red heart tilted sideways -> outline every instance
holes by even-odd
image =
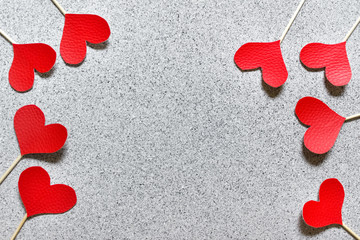
[[[339,115],[331,109],[324,103],[316,98],[310,97],[304,97],[298,101],[295,110],[296,115],[301,122],[309,127],[304,136],[304,143],[307,149],[314,153],[321,154],[328,152],[334,144],[341,128],[346,118]]]
[[[45,125],[45,117],[41,109],[34,105],[26,105],[17,111],[14,117],[14,126],[16,134],[18,139],[20,150],[22,155],[33,153],[52,153],[57,151],[62,148],[67,138],[67,131],[65,127],[60,124],[55,124]]]
[[[342,225],[342,215],[341,211],[345,195],[343,187],[341,183],[335,178],[331,178],[326,180],[321,184],[319,192],[319,201],[310,201],[306,203],[303,208],[303,218],[306,224],[316,228],[327,226],[333,224],[338,224]]]
[[[76,204],[77,200],[76,194],[74,190],[70,187],[62,184],[50,185],[50,176],[43,168],[39,167],[30,167],[23,171],[20,176],[18,184],[19,192],[27,213],[27,218],[38,214],[53,213],[53,214],[66,212],[72,208]]]
[[[264,82],[272,87],[276,88],[281,86],[287,80],[288,74],[282,55],[280,45],[280,40],[273,42],[253,42],[247,43],[241,46],[235,54],[234,60],[238,67],[242,70],[250,70],[260,68],[262,69],[262,75]]]
[[[60,53],[64,61],[69,64],[77,64],[81,63],[84,59],[86,55],[86,41],[91,43],[96,44],[106,41],[110,35],[110,29],[108,24],[105,19],[101,18],[100,16],[88,14],[65,14],[65,23],[62,37],[60,45]]]
[[[309,68],[316,69],[325,68],[325,75],[330,83],[336,86],[342,86],[348,84],[352,76],[350,64],[347,56],[346,47],[346,42],[340,42],[342,43],[334,44],[310,43],[303,47],[300,53],[300,59],[303,64]]]
[[[53,48],[48,45],[40,43],[35,43],[31,44],[13,44],[13,48],[14,54],[13,61],[9,73],[9,80],[10,84],[16,91],[23,92],[30,90],[33,86],[34,80],[34,69],[39,72],[43,73],[48,72],[52,68],[55,63],[56,59],[56,53]]]

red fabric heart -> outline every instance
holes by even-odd
[[[34,81],[34,69],[42,73],[48,72],[53,66],[56,60],[56,53],[53,48],[48,45],[40,43],[35,43],[31,44],[13,44],[13,48],[14,54],[13,61],[9,73],[9,81],[11,86],[17,91],[22,92],[30,90],[32,88]]]
[[[280,40],[273,42],[253,42],[247,43],[241,46],[236,53],[234,57],[234,60],[238,67],[243,70],[248,70],[260,68],[262,69],[262,75],[264,82],[271,86],[275,88],[281,86],[287,80],[288,74],[282,55],[280,45]]]
[[[303,47],[300,53],[300,59],[304,65],[310,68],[317,69],[321,68],[325,68],[325,75],[328,80],[332,84],[336,86],[342,86],[348,84],[352,76],[351,69],[347,55],[346,48],[346,42],[340,42],[342,43],[334,44],[310,43]]]
[[[96,44],[106,41],[110,35],[110,29],[108,24],[105,19],[101,18],[100,16],[88,14],[65,14],[65,23],[62,37],[60,47],[60,53],[64,61],[69,64],[77,64],[81,63],[84,59],[86,55],[86,41],[91,43]]]
[[[341,183],[335,178],[331,178],[326,180],[321,184],[319,192],[319,201],[310,201],[306,203],[303,208],[303,218],[306,223],[311,226],[317,228],[322,227],[333,224],[338,224],[342,225],[342,216],[341,212],[344,199],[345,195],[343,187]]]
[[[21,155],[32,153],[50,153],[58,151],[64,144],[67,138],[67,131],[65,127],[59,124],[55,124],[45,125],[45,117],[41,109],[34,105],[26,105],[17,111],[14,117],[14,126],[20,147]]]
[[[304,124],[310,126],[306,132],[304,136],[304,143],[307,148],[314,153],[321,154],[325,153],[331,149],[335,142],[339,132],[345,120],[345,118],[339,115],[328,107],[325,103],[315,98],[311,97],[304,97],[298,101],[297,106],[296,104],[295,112],[299,120]]]
[[[37,214],[54,213],[52,214],[65,212],[69,210],[76,204],[77,200],[76,194],[74,190],[70,187],[62,184],[50,185],[50,176],[43,168],[39,167],[30,167],[23,171],[20,176],[18,184],[19,192],[27,213],[27,218]]]

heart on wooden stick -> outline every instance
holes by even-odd
[[[306,0],[301,0],[298,6],[289,22],[279,40],[272,42],[250,42],[246,43],[239,48],[235,54],[234,61],[238,67],[242,70],[252,70],[260,68],[262,71],[262,77],[265,83],[274,88],[277,88],[284,84],[287,79],[288,74],[282,54],[280,46],[281,43],[291,26],[304,3]]]
[[[20,195],[27,213],[27,217],[30,217],[34,215],[52,213],[52,214],[65,212],[72,208],[76,203],[77,198],[75,192],[71,187],[62,184],[50,185],[50,176],[43,168],[39,167],[30,167],[22,172],[20,176],[18,184],[19,190]]]
[[[319,154],[323,154],[329,151],[334,145],[339,133],[342,126],[344,122],[355,119],[360,117],[360,114],[356,114],[345,118],[339,115],[320,100],[312,97],[305,97],[299,100],[295,108],[295,112],[300,122],[311,127],[305,132],[304,139],[304,144],[308,150],[314,153]]]
[[[321,184],[319,192],[319,201],[314,201],[312,200],[305,203],[303,207],[302,215],[305,223],[310,226],[315,228],[319,228],[335,224],[340,225],[351,235],[356,239],[360,240],[360,237],[347,226],[343,223],[342,214],[342,209],[345,196],[345,192],[343,186],[336,178],[331,178],[327,179]]]
[[[303,208],[303,218],[306,223],[311,226],[317,228],[327,226],[333,224],[337,224],[342,225],[342,216],[341,212],[345,194],[342,184],[336,179],[332,178],[326,180],[321,184],[319,192],[319,201],[310,201],[305,204]]]
[[[273,42],[253,42],[247,43],[241,46],[236,53],[234,57],[234,60],[238,67],[243,70],[250,70],[254,69],[261,68],[264,82],[270,86],[275,88],[279,87],[287,80],[288,74],[282,55],[280,45],[280,40]]]
[[[318,99],[311,97],[304,97],[298,101],[297,106],[296,104],[295,112],[299,120],[304,124],[311,127],[305,132],[304,139],[304,144],[310,151],[318,154],[322,154],[328,152],[334,144],[342,126],[346,119],[346,118],[341,116],[331,109],[324,103]]]
[[[53,48],[48,45],[42,43],[24,44],[18,44],[12,43],[13,47],[14,53],[13,61],[9,73],[9,82],[13,89],[20,92],[24,92],[29,90],[33,87],[34,79],[34,70],[43,73],[50,71],[55,63],[56,59],[56,53]]]
[[[311,43],[308,44],[303,47],[300,53],[300,59],[303,64],[307,67],[311,69],[325,69],[325,74],[326,78],[329,82],[335,86],[343,86],[349,83],[351,79],[352,75],[350,64],[348,58],[346,49],[346,45],[347,41],[353,32],[356,28],[360,21],[360,16],[354,24],[345,37],[342,42],[335,44]]]
[[[11,238],[12,240],[15,239],[20,230],[28,218],[40,214],[57,214],[66,212],[76,205],[77,199],[74,189],[64,184],[60,184],[50,185],[50,176],[42,167],[30,167],[22,172],[19,178],[18,185],[20,196],[24,205],[26,213]]]
[[[67,130],[63,125],[59,124],[55,124],[45,125],[45,116],[41,109],[34,105],[26,105],[17,111],[14,117],[14,128],[18,139],[21,155],[24,155],[32,153],[52,153],[57,151],[62,148],[67,138]]]
[[[34,105],[26,105],[19,109],[16,113],[14,117],[14,127],[15,131],[18,141],[21,154],[18,156],[12,164],[2,176],[0,179],[0,185],[8,175],[15,167],[25,154],[42,153],[52,153],[57,151],[61,149],[65,143],[67,136],[67,129],[63,125],[59,124],[53,124],[45,125],[45,118],[44,114],[41,109]]]
[[[304,65],[310,68],[315,69],[319,69],[324,68],[326,78],[329,82],[335,86],[343,86],[349,83],[352,75],[351,70],[350,64],[347,56],[346,47],[346,42],[340,42],[342,43],[334,44],[310,43],[303,47],[300,53],[300,59]]]
[[[105,19],[99,16],[90,14],[70,14],[66,13],[65,16],[65,23],[62,37],[60,45],[60,53],[64,61],[69,64],[78,64],[82,62],[85,58],[87,49],[86,42],[97,44],[101,43],[105,41],[109,38],[110,34],[110,29],[108,24]]]
[[[110,29],[108,24],[106,20],[101,17],[97,15],[89,14],[71,14],[67,13],[57,0],[52,0],[53,3],[64,16],[65,18],[65,22],[64,26],[63,33],[60,45],[60,53],[64,61],[69,64],[80,64],[85,58],[87,49],[86,46],[86,42],[94,44],[98,44],[104,42],[109,38],[110,34]]]

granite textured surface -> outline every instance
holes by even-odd
[[[13,54],[11,45],[1,38],[0,55],[1,97],[0,120],[1,144],[0,172],[4,172],[20,153],[13,127],[13,117],[17,109],[26,104],[35,104],[43,110],[49,123],[59,122],[68,128],[69,136],[65,147],[57,153],[26,156],[0,187],[0,239],[9,239],[25,213],[17,188],[18,176],[29,166],[41,166],[49,172],[53,183],[63,183],[71,186],[77,191],[78,204],[66,214],[35,216],[26,222],[17,239],[351,239],[339,226],[313,230],[301,220],[302,205],[309,200],[317,200],[319,186],[327,177],[339,178],[345,189],[345,200],[342,212],[344,223],[360,234],[360,179],[358,175],[360,166],[360,120],[345,123],[333,148],[325,155],[313,155],[303,147],[302,140],[306,128],[300,124],[294,113],[295,106],[300,97],[309,96],[319,98],[344,117],[360,112],[360,29],[356,29],[346,45],[354,77],[346,87],[334,87],[325,80],[323,71],[307,71],[299,61],[299,51],[309,42],[339,43],[359,16],[360,4],[358,0],[308,0],[281,45],[289,76],[283,87],[273,90],[261,81],[261,71],[240,71],[233,62],[234,53],[243,44],[250,41],[274,41],[279,38],[298,4],[299,0],[283,1],[188,0],[182,1],[149,0],[114,1],[105,0],[98,1],[60,0],[61,5],[70,13],[93,13],[105,17],[113,33],[105,44],[88,46],[87,59],[79,66],[66,65],[59,54],[53,71],[46,74],[35,74],[35,83],[31,92],[16,93],[8,84],[8,74]],[[64,20],[63,16],[49,0],[1,0],[1,27],[18,43],[43,42],[52,46],[58,53]]]

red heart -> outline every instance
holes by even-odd
[[[345,85],[350,81],[352,74],[351,69],[347,55],[346,48],[346,42],[340,42],[342,43],[334,44],[310,43],[303,47],[300,53],[300,59],[303,64],[309,68],[317,69],[321,68],[325,68],[325,75],[328,80],[332,84],[336,86],[341,86]]]
[[[342,225],[342,216],[341,212],[344,199],[345,195],[343,187],[341,183],[335,178],[331,178],[326,180],[321,184],[319,192],[319,201],[310,201],[306,203],[303,208],[303,218],[306,223],[311,226],[317,228],[322,227],[333,224],[338,224]]]
[[[52,213],[61,213],[65,212],[69,210],[76,204],[77,200],[76,194],[74,190],[70,187],[62,184],[50,185],[50,176],[43,168],[39,167],[30,167],[23,171],[20,176],[18,184],[19,192],[27,213],[27,218],[37,214]]]
[[[335,142],[339,132],[345,120],[345,118],[339,115],[328,107],[325,103],[315,98],[311,97],[304,97],[298,101],[297,106],[296,104],[295,112],[299,120],[304,124],[310,126],[310,127],[306,132],[304,136],[304,143],[307,148],[314,153],[321,154],[325,153],[331,149]]]
[[[34,81],[34,69],[42,73],[48,72],[53,66],[56,60],[56,53],[53,48],[48,45],[40,43],[35,43],[31,44],[13,44],[14,57],[9,73],[9,81],[11,86],[17,91],[22,92],[30,90],[32,88]]]
[[[106,41],[110,35],[110,29],[108,24],[105,19],[101,18],[100,16],[87,14],[65,14],[65,23],[62,37],[60,47],[60,53],[64,61],[69,64],[77,64],[81,63],[84,59],[86,55],[86,41],[91,43],[96,44]]]
[[[26,105],[17,111],[14,117],[14,126],[20,147],[21,155],[32,153],[50,153],[58,151],[64,144],[67,138],[67,131],[65,127],[59,124],[55,124],[45,125],[45,117],[41,109],[34,105]]]
[[[248,70],[260,68],[262,69],[262,76],[264,81],[269,85],[276,88],[280,86],[287,80],[288,74],[282,55],[280,45],[280,40],[273,42],[253,42],[247,43],[241,46],[236,53],[234,57],[234,60],[238,67],[243,70]]]

